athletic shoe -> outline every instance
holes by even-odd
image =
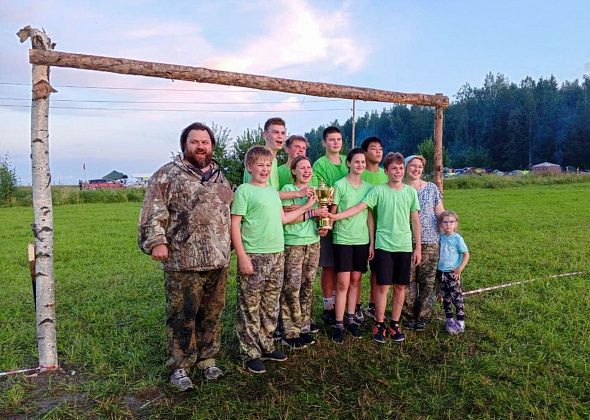
[[[332,341],[339,344],[343,343],[344,339],[344,328],[340,326],[334,326],[332,329]]]
[[[424,320],[420,319],[415,322],[414,329],[416,331],[424,331],[426,327],[426,323]]]
[[[326,324],[330,326],[335,325],[335,310],[333,309],[331,310],[324,310],[322,315],[322,319]]]
[[[300,339],[302,343],[306,346],[308,346],[316,343],[316,339],[314,337],[311,333],[301,333],[300,335]]]
[[[366,308],[364,312],[367,317],[372,319],[372,320],[376,321],[375,308],[374,306],[370,306]]]
[[[264,360],[272,361],[283,362],[287,360],[288,359],[287,355],[282,352],[277,350],[273,350],[272,352],[264,353],[262,355],[261,360],[266,361]]]
[[[459,323],[459,321],[455,321],[455,325],[456,327],[457,333],[464,333],[465,329],[464,324],[462,327]]]
[[[364,321],[364,314],[362,310],[361,309],[360,305],[358,305],[353,317],[355,323],[360,324],[361,326]]]
[[[260,358],[255,358],[257,359],[252,359],[246,362],[245,363],[247,369],[251,372],[257,374],[261,374],[266,372],[266,369],[264,364]]]
[[[454,319],[447,319],[446,322],[445,327],[446,331],[450,334],[458,334],[457,326]]]
[[[388,333],[393,341],[396,342],[403,342],[405,339],[405,334],[401,332],[401,330],[398,323],[393,326],[389,325],[388,329]]]
[[[295,338],[290,338],[292,339],[284,338],[282,340],[282,344],[286,345],[287,346],[291,349],[293,350],[302,349],[308,346],[304,344],[299,337]]]
[[[352,322],[345,325],[345,327],[346,331],[354,337],[359,339],[362,335],[360,331],[360,329],[359,324],[355,323],[356,322]]]
[[[191,380],[184,369],[176,369],[170,374],[169,381],[170,385],[179,391],[184,392],[193,389],[193,384]]]
[[[373,340],[378,343],[383,344],[385,343],[386,334],[387,334],[385,326],[381,325],[376,325],[373,329]]]
[[[277,328],[273,334],[273,341],[281,341],[282,337],[282,331],[278,329]]]
[[[320,330],[319,326],[312,320],[310,324],[310,328],[309,332],[312,334],[317,334]]]
[[[403,324],[404,328],[411,329],[415,329],[416,327],[416,321],[409,320],[405,319],[402,319],[402,326]]]
[[[211,367],[204,368],[202,372],[203,372],[203,376],[208,380],[214,380],[218,379],[224,375],[223,371],[221,369],[216,366],[209,366]]]

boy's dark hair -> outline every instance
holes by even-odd
[[[305,142],[306,146],[309,147],[309,143],[307,139],[303,136],[299,135],[292,135],[288,137],[285,144],[285,147],[290,147],[293,142],[296,141],[300,141]]]
[[[360,148],[365,152],[367,152],[369,147],[371,143],[378,143],[382,148],[383,146],[382,140],[379,137],[373,136],[365,139],[361,144]]]
[[[195,122],[184,128],[181,133],[180,140],[180,146],[183,153],[185,152],[187,139],[189,134],[191,130],[206,131],[209,135],[213,148],[215,147],[215,139],[213,131],[209,127],[204,124],[199,122]]]
[[[332,126],[330,126],[323,130],[322,137],[325,141],[328,135],[333,133],[337,133],[341,134],[342,133],[340,129],[338,127]]]
[[[245,156],[244,163],[247,168],[256,162],[257,159],[262,158],[268,158],[271,162],[273,158],[272,152],[264,147],[259,145],[255,145],[248,149]]]
[[[310,165],[312,164],[311,159],[306,156],[297,156],[292,162],[290,166],[290,170],[292,171],[295,170],[296,167],[298,163],[304,160],[308,161],[310,164]]]
[[[264,131],[268,131],[269,127],[272,125],[280,125],[284,127],[286,127],[286,123],[285,122],[282,118],[278,117],[274,117],[267,120],[264,125]]]
[[[365,151],[363,149],[359,148],[355,148],[351,150],[350,150],[346,158],[346,162],[351,163],[354,156],[358,154],[362,154],[365,155]]]
[[[385,171],[387,171],[389,166],[393,163],[397,164],[401,164],[404,165],[404,157],[401,153],[397,152],[389,152],[385,157],[383,161],[383,163]]]

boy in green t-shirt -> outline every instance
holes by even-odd
[[[254,373],[263,373],[267,371],[262,360],[286,361],[287,355],[274,349],[272,336],[277,324],[279,297],[283,281],[284,245],[282,224],[302,220],[306,211],[310,209],[315,202],[315,196],[311,197],[304,205],[288,213],[283,212],[278,192],[267,183],[271,171],[273,155],[269,150],[261,146],[252,146],[245,155],[245,167],[251,175],[250,183],[240,185],[234,195],[234,200],[231,207],[231,239],[237,256],[238,264],[237,286],[238,292],[236,327],[239,340],[239,352],[248,370]]]
[[[405,340],[405,335],[401,332],[399,321],[405,295],[405,285],[409,284],[411,263],[418,265],[421,259],[421,242],[419,217],[418,213],[420,209],[416,190],[402,183],[404,172],[404,157],[399,153],[389,153],[384,160],[384,168],[389,181],[385,184],[375,186],[361,203],[343,212],[329,216],[334,221],[353,216],[368,207],[377,211],[375,242],[375,265],[377,273],[375,292],[376,320],[377,324],[373,330],[373,340],[379,343],[384,343],[388,335],[396,342],[401,342]],[[385,324],[384,319],[388,290],[394,284],[391,320],[388,328]],[[416,248],[412,253],[412,234],[416,243]]]
[[[346,157],[340,154],[343,144],[341,130],[335,126],[330,126],[323,131],[323,137],[322,144],[326,150],[326,154],[318,159],[313,165],[313,176],[315,184],[311,185],[318,185],[321,180],[329,187],[333,187],[336,182],[348,174],[348,168],[346,164]],[[322,267],[321,284],[323,299],[324,311],[322,318],[326,323],[332,325],[335,321],[335,313],[334,309],[336,284],[336,275],[334,269],[334,260],[332,246],[332,235],[330,234],[320,239],[320,266]]]

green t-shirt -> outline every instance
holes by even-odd
[[[315,219],[310,219],[303,222],[297,222],[283,225],[283,229],[285,245],[308,245],[316,243],[320,240],[318,232],[318,227]],[[302,198],[297,198],[282,200],[282,206],[299,205],[304,205],[307,201],[307,197]],[[301,189],[292,184],[286,184],[280,191],[298,191]]]
[[[388,178],[383,169],[380,166],[376,172],[371,172],[365,169],[362,174],[361,177],[362,180],[367,182],[372,185],[376,185],[383,184],[388,182]]]
[[[278,167],[279,187],[279,191],[282,191],[284,186],[288,184],[292,184],[294,181],[291,171],[290,167],[291,166],[286,163]]]
[[[284,243],[282,223],[282,205],[277,191],[270,186],[262,187],[247,183],[241,185],[236,189],[231,207],[231,214],[242,215],[241,232],[243,245],[246,252],[256,254],[284,252]]]
[[[279,180],[278,165],[276,157],[272,162],[271,171],[270,176],[268,181],[270,185],[277,191],[279,191]],[[244,169],[243,178],[243,184],[250,183],[251,179],[251,175],[247,169]]]
[[[410,220],[410,212],[420,210],[417,192],[415,189],[404,184],[401,190],[392,189],[388,184],[382,184],[374,186],[363,201],[370,209],[376,209],[379,216],[376,223],[375,244],[375,248],[384,250],[390,252],[412,252],[412,236]]]
[[[336,221],[333,228],[333,243],[341,245],[364,245],[369,243],[369,231],[367,223],[368,209],[365,209],[356,215],[348,218]],[[334,188],[334,203],[337,207],[339,213],[362,202],[372,188],[370,184],[363,181],[359,187],[355,187],[349,183],[348,178],[342,178],[335,183]]]
[[[340,179],[347,175],[348,175],[348,168],[346,164],[346,157],[339,154],[341,163],[339,164],[334,164],[325,156],[320,157],[313,165],[313,173],[314,183],[309,183],[315,186],[319,185],[320,180],[324,180],[326,186],[331,187]]]

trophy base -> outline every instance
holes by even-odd
[[[333,230],[333,225],[331,224],[329,219],[320,219],[318,225],[319,229]]]

